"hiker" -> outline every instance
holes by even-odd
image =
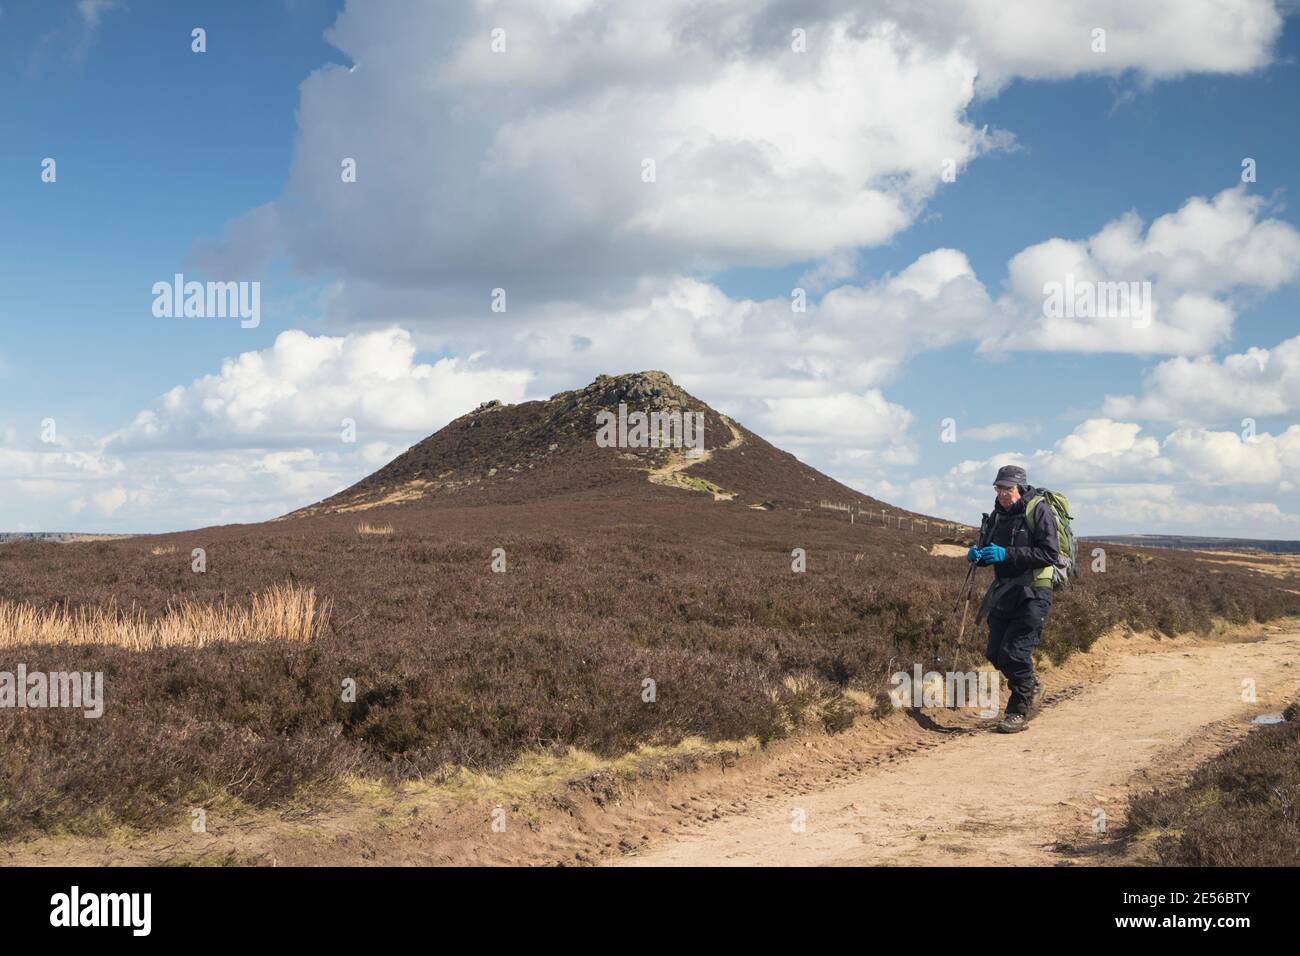
[[[985,656],[1003,675],[1012,692],[998,729],[1008,734],[1025,730],[1029,718],[1038,711],[1044,688],[1034,675],[1032,655],[1052,606],[1054,568],[1062,565],[1056,516],[1043,492],[1029,485],[1026,470],[1009,464],[1000,468],[994,481],[998,500],[980,539],[990,543],[969,549],[968,559],[982,566],[993,565],[996,577],[987,590],[975,621],[988,616],[989,638]]]

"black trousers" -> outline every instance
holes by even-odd
[[[1026,715],[1037,681],[1034,672],[1032,655],[1041,638],[1042,629],[1052,607],[1052,591],[1048,588],[1016,587],[999,601],[988,615],[989,639],[985,654],[987,660],[1001,672],[1012,692],[1005,713]]]

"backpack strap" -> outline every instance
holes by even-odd
[[[1053,587],[1053,568],[1050,564],[1041,568],[1028,570],[1016,578],[1013,583],[1034,587],[1049,588]],[[1045,495],[1039,493],[1026,502],[1023,514],[1026,528],[1032,539],[1034,523],[1033,515],[1038,504],[1046,502]]]
[[[1034,523],[1033,516],[1034,511],[1038,503],[1045,501],[1045,495],[1039,494],[1033,497],[1025,504],[1024,513],[1025,525],[1032,536]]]

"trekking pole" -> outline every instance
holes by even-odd
[[[962,605],[962,614],[956,643],[953,650],[952,659],[955,663],[956,656],[960,649],[968,616],[971,595],[973,591],[973,585],[974,575],[978,562],[971,561],[969,565],[968,572],[957,600],[957,605]],[[978,540],[980,549],[987,543],[989,516],[986,512],[982,517]]]

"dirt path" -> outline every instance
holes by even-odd
[[[1127,795],[1133,790],[1182,773],[1245,734],[1253,717],[1294,699],[1300,684],[1300,631],[1261,631],[1267,636],[1258,642],[1222,644],[1179,642],[1153,653],[1111,653],[1107,677],[1084,685],[1075,696],[1047,706],[1024,733],[1010,736],[982,730],[874,769],[852,781],[802,793],[788,793],[621,859],[632,865],[1044,865],[1061,861],[1056,845],[1097,843],[1093,822],[1098,810],[1107,814],[1110,828],[1119,823]],[[1255,681],[1256,703],[1242,702],[1245,679]],[[794,832],[800,814],[804,832]]]
[[[690,468],[708,461],[713,456],[713,450],[702,449],[698,456],[688,457],[685,453],[675,450],[670,453],[669,459],[664,465],[648,471],[648,480],[653,483],[699,491],[707,491],[713,494],[715,500],[730,500],[735,497],[735,493],[725,491],[709,482],[684,480],[684,472]],[[725,416],[719,415],[731,432],[732,438],[720,450],[724,451],[734,449],[743,443],[744,439],[732,420]]]

